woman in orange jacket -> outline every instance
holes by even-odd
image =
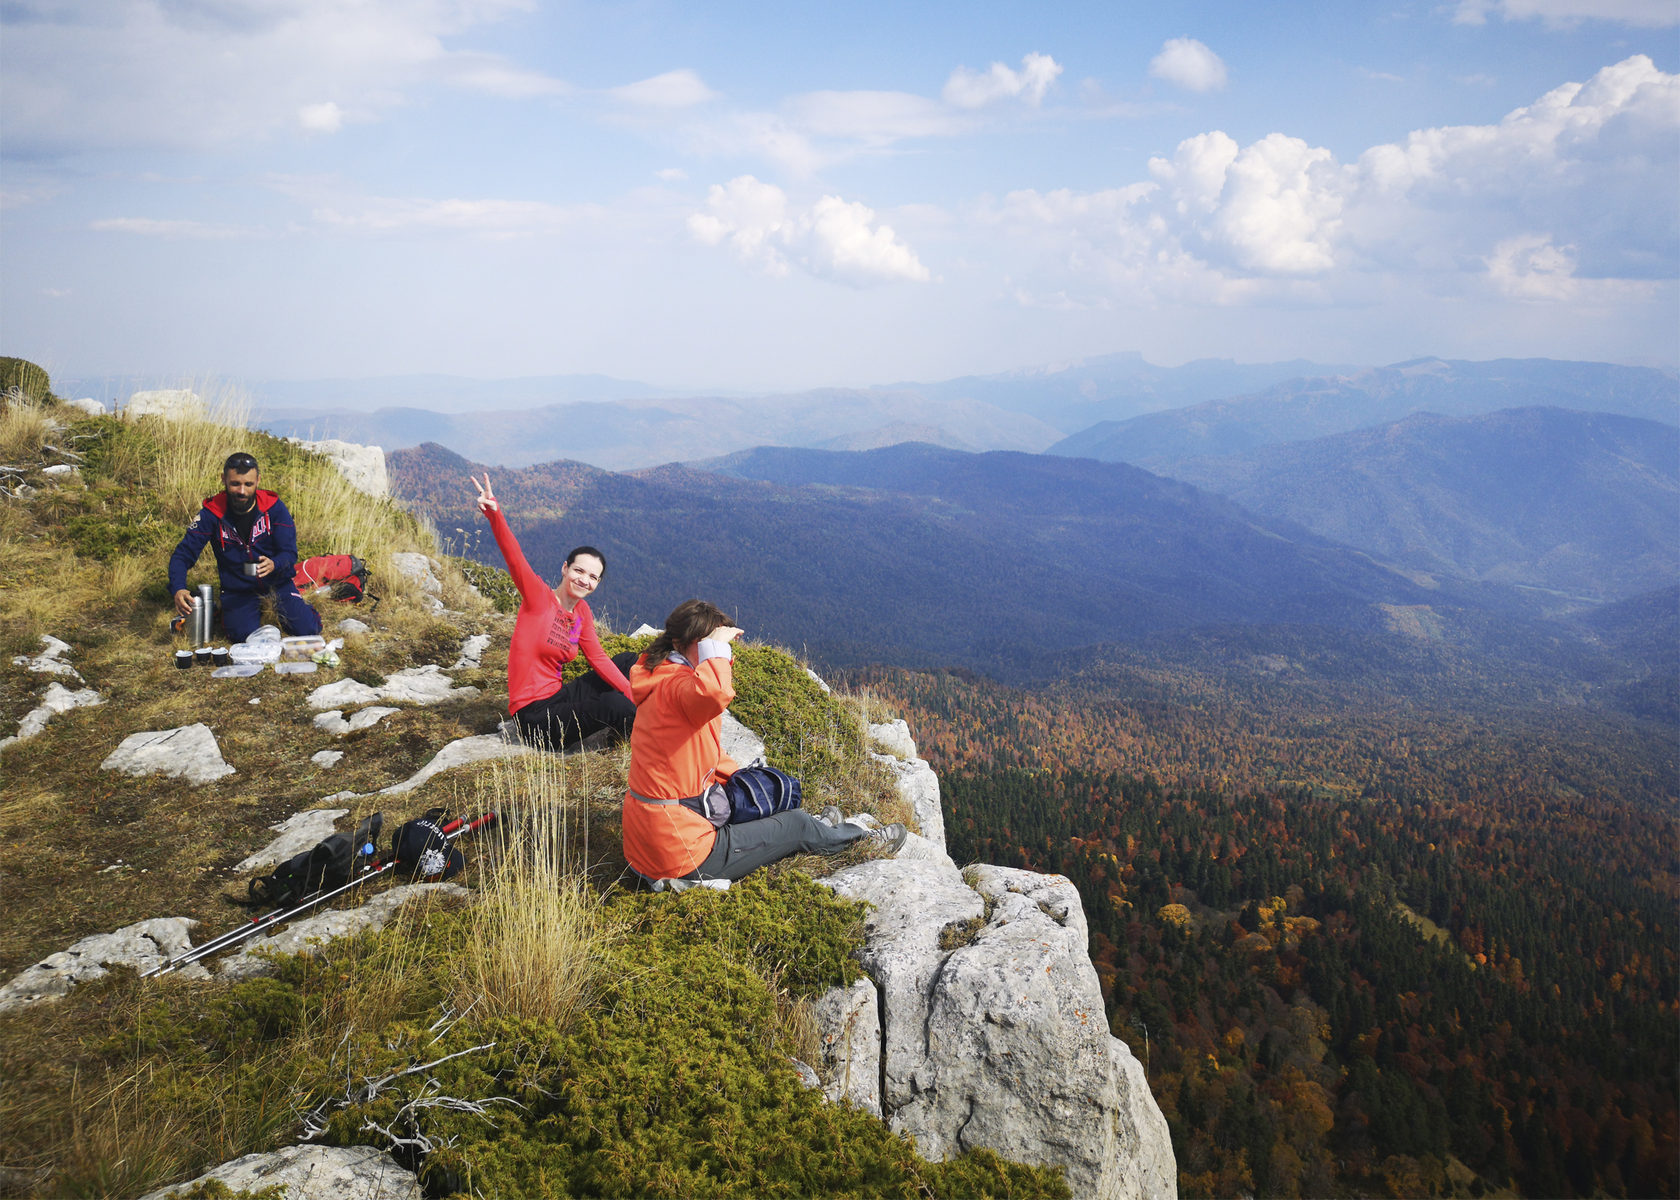
[[[907,833],[900,823],[872,831],[840,820],[838,809],[826,810],[823,819],[796,808],[749,822],[715,825],[704,814],[708,791],[720,787],[738,767],[721,749],[722,715],[734,698],[731,643],[742,633],[715,605],[691,599],[678,606],[667,619],[664,631],[632,667],[629,678],[638,713],[631,735],[631,759],[623,812],[623,844],[629,864],[646,879],[733,880],[797,852],[832,855],[865,838],[890,851],[902,846]]]

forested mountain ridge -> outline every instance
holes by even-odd
[[[1300,441],[1396,421],[1414,412],[1430,412],[1453,417],[1473,416],[1509,408],[1539,406],[1612,413],[1680,425],[1680,372],[1668,369],[1534,359],[1473,362],[1427,358],[1347,375],[1290,380],[1258,392],[1092,426],[1056,443],[1046,453],[1129,462],[1171,474],[1173,465],[1183,459],[1238,454],[1264,446]]]
[[[1621,599],[1680,581],[1680,427],[1612,414],[1525,407],[1459,419],[1421,412],[1390,424],[1223,457],[1178,461],[1170,473],[1273,520],[1292,522],[1405,567],[1467,579],[1550,589],[1593,600]]]
[[[621,476],[571,464],[492,473],[526,553],[539,572],[554,575],[569,547],[588,541],[606,551],[610,571],[599,601],[621,625],[661,621],[671,606],[690,595],[710,595],[764,637],[795,645],[823,664],[967,665],[1008,675],[1034,672],[1048,652],[1195,624],[1261,622],[1323,624],[1381,632],[1389,621],[1382,606],[1428,605],[1444,598],[1361,554],[1304,533],[1286,534],[1219,498],[1125,465],[997,452],[973,455],[919,445],[863,453],[765,450],[730,459],[730,470],[774,475],[771,481],[736,478],[675,466]],[[390,455],[396,490],[445,531],[481,528],[466,476],[484,469],[439,446]],[[470,551],[494,562],[496,549],[480,534]]]

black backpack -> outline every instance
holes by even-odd
[[[451,837],[443,831],[445,809],[433,808],[420,817],[404,823],[393,834],[391,852],[397,875],[409,879],[449,880],[465,866],[465,853],[453,846]]]
[[[382,825],[382,814],[375,813],[362,822],[354,833],[334,833],[311,849],[278,864],[271,874],[251,880],[248,886],[249,902],[254,907],[292,908],[317,893],[344,886],[363,867],[373,862]]]

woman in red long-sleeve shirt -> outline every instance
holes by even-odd
[[[600,643],[587,598],[599,584],[605,568],[603,555],[592,546],[580,546],[567,555],[560,584],[551,590],[525,560],[486,475],[482,483],[474,477],[480,510],[486,517],[521,599],[509,653],[509,709],[526,739],[557,749],[569,747],[603,729],[614,729],[620,737],[628,735],[635,718],[635,706],[625,673],[637,657],[633,650],[609,659]],[[581,652],[594,670],[563,685],[560,671]]]

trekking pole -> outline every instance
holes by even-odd
[[[189,950],[142,974],[142,979],[162,976],[256,936],[264,931],[320,905],[394,869],[397,864],[394,858],[369,869],[336,889],[320,894],[289,909],[276,909]],[[498,815],[491,811],[469,822],[459,818],[441,827],[446,843],[496,821]]]

